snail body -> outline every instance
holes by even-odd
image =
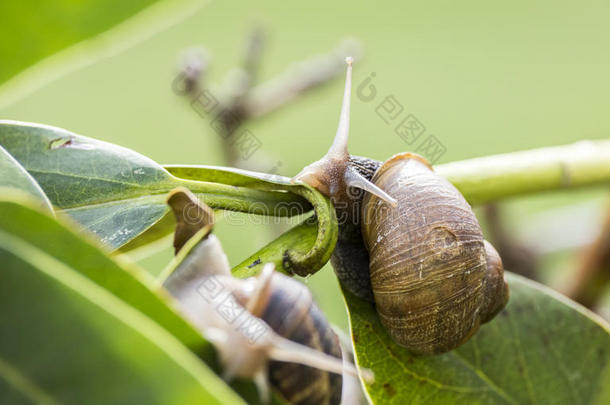
[[[163,287],[178,301],[180,310],[202,333],[216,347],[223,370],[223,377],[228,380],[237,377],[254,379],[264,400],[268,395],[268,384],[272,385],[290,404],[339,404],[342,396],[342,372],[357,373],[354,366],[343,361],[341,347],[337,336],[315,303],[309,290],[301,283],[275,271],[273,264],[266,264],[258,276],[239,280],[231,275],[228,261],[217,238],[211,232],[211,225],[202,223],[194,227],[192,219],[189,224],[183,224],[182,218],[177,220],[176,239],[183,242],[175,244],[178,252],[195,228],[205,234],[195,245],[186,247],[186,255],[179,264],[163,281]],[[175,190],[168,200],[177,218],[184,216],[185,209],[201,213],[200,218],[212,218],[211,211],[186,190]],[[192,210],[191,204],[197,204],[198,210]]]
[[[294,179],[309,184],[330,197],[336,208],[339,221],[339,236],[331,262],[343,286],[358,297],[374,302],[382,323],[394,341],[417,354],[431,354],[444,352],[459,346],[476,332],[480,324],[489,320],[506,305],[508,297],[508,287],[504,280],[501,260],[492,245],[484,240],[480,226],[470,206],[454,186],[436,173],[423,157],[409,153],[397,154],[383,163],[365,158],[350,156],[347,150],[347,140],[352,63],[348,62],[348,72],[340,122],[335,141],[325,157],[302,170]]]

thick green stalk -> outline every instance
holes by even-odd
[[[583,141],[572,144],[490,156],[449,163],[437,166],[435,170],[456,186],[471,204],[481,204],[509,197],[546,191],[602,184],[610,184],[610,139],[599,141]]]
[[[294,193],[289,193],[282,191],[273,190],[267,191],[221,183],[212,183],[205,181],[197,181],[185,179],[174,179],[182,185],[198,195],[206,204],[215,209],[220,209],[254,214],[268,216],[291,216],[300,214],[311,210],[311,205],[305,198]]]

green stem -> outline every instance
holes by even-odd
[[[338,226],[334,209],[329,199],[307,185],[298,185],[290,183],[290,179],[229,168],[176,166],[168,168],[179,182],[201,198],[205,203],[214,208],[255,213],[262,215],[287,216],[299,215],[314,208],[315,214],[306,220],[303,224],[284,234],[262,251],[271,252],[272,257],[265,257],[265,262],[255,258],[243,264],[241,272],[245,274],[254,274],[260,270],[258,264],[273,261],[279,270],[292,274],[305,276],[316,271],[324,265],[329,259],[338,237]],[[207,181],[195,181],[196,177]],[[301,241],[295,245],[294,238]],[[260,256],[266,256],[261,251]]]
[[[490,156],[449,163],[437,166],[435,170],[456,186],[471,204],[481,204],[509,197],[546,191],[572,188],[610,183],[610,139],[600,141],[584,141],[572,144]]]
[[[254,214],[268,216],[289,216],[298,215],[311,210],[311,204],[304,198],[296,194],[280,191],[266,191],[249,188],[218,183],[211,183],[204,181],[199,181],[175,178],[175,180],[199,196],[206,204],[215,209],[220,209]]]

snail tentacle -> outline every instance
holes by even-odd
[[[375,195],[392,205],[396,206],[396,200],[359,173],[349,167],[350,156],[347,148],[349,132],[351,87],[352,83],[352,65],[353,59],[348,57],[346,61],[348,66],[340,118],[338,128],[332,144],[326,155],[321,159],[309,165],[293,178],[292,182],[303,182],[315,188],[323,194],[334,199],[341,198],[347,187],[358,188]]]
[[[358,370],[353,364],[345,362],[341,359],[308,347],[294,342],[276,335],[274,336],[272,345],[269,351],[269,357],[274,360],[288,362],[297,363],[329,372],[341,375],[345,372],[355,376],[358,376]],[[364,376],[368,379],[372,375],[370,370],[364,369]]]
[[[268,404],[270,401],[270,394],[268,377],[266,371],[261,369],[254,375],[253,380],[257,388],[261,402],[264,404]]]
[[[349,157],[347,145],[348,145],[349,128],[350,120],[350,104],[352,81],[352,68],[353,58],[347,56],[346,60],[347,66],[348,64],[343,99],[339,123],[335,137],[331,146],[326,156],[333,156],[347,160]]]
[[[246,310],[256,317],[260,317],[264,311],[264,307],[271,287],[271,280],[275,271],[273,263],[267,263],[263,268],[261,272],[256,279],[256,280],[252,294],[247,300],[245,307]]]
[[[348,187],[353,187],[361,189],[374,195],[385,201],[394,207],[397,205],[397,200],[386,193],[386,192],[364,177],[354,170],[348,168],[345,172],[345,182]]]

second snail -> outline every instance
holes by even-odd
[[[219,241],[211,232],[214,221],[214,212],[187,189],[177,188],[170,193],[168,200],[177,222],[174,238],[177,259],[160,278],[163,288],[177,300],[179,310],[217,349],[223,377],[227,382],[236,377],[251,379],[256,383],[262,401],[266,403],[270,398],[269,386],[288,403],[302,405],[347,403],[347,398],[354,397],[354,384],[343,383],[359,374],[367,381],[372,382],[372,373],[366,369],[357,370],[345,356],[344,349],[330,324],[314,302],[311,294],[305,285],[274,270],[274,264],[266,263],[258,276],[240,280],[232,276],[228,260]]]
[[[305,167],[292,181],[308,184],[330,198],[340,219],[338,242],[330,260],[343,286],[358,297],[374,302],[382,323],[392,339],[415,354],[436,354],[454,349],[472,337],[480,325],[491,320],[507,303],[509,295],[501,259],[492,245],[484,239],[481,228],[471,208],[459,191],[445,179],[438,175],[423,157],[410,153],[399,153],[382,162],[348,154],[348,140],[352,66],[352,58],[347,58],[347,77],[338,129],[331,147],[323,158]]]

